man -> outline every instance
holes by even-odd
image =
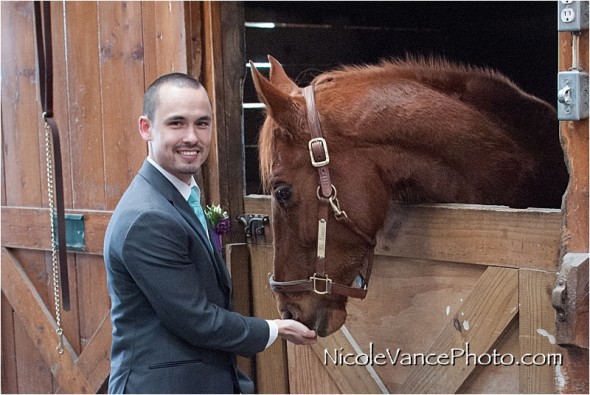
[[[250,356],[267,348],[279,335],[296,344],[313,344],[316,340],[316,333],[298,322],[291,320],[265,320],[253,317],[245,317],[231,311],[231,283],[223,260],[211,245],[206,227],[198,217],[200,206],[193,209],[188,203],[198,201],[198,188],[193,177],[207,158],[211,139],[212,110],[207,93],[199,82],[185,74],[175,73],[160,77],[147,90],[144,97],[144,114],[139,119],[139,132],[149,147],[149,156],[116,207],[106,232],[104,250],[113,329],[109,393],[216,393],[253,392],[252,382],[236,370],[235,355]]]

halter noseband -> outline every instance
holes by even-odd
[[[273,273],[269,277],[269,282],[273,291],[281,293],[292,292],[313,291],[320,295],[333,293],[345,296],[363,299],[366,295],[373,262],[373,248],[375,244],[375,239],[367,235],[350,220],[345,211],[341,210],[337,196],[337,191],[331,181],[328,165],[330,161],[326,141],[323,137],[315,104],[313,85],[303,89],[303,95],[306,101],[307,113],[307,120],[311,136],[308,145],[312,166],[318,169],[319,179],[319,185],[317,191],[317,196],[320,202],[318,209],[318,234],[316,264],[316,272],[308,279],[288,281],[275,281]],[[359,270],[360,283],[358,288],[340,284],[334,283],[325,271],[326,256],[325,251],[326,243],[327,223],[330,207],[336,220],[342,222],[370,245],[370,249],[364,271]]]

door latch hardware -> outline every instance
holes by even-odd
[[[566,316],[565,305],[567,301],[567,297],[566,280],[563,278],[559,278],[556,286],[552,292],[552,304],[556,312],[556,316],[558,320],[562,322],[566,320]]]
[[[258,214],[244,214],[237,217],[237,218],[244,227],[245,234],[248,239],[255,239],[260,236],[265,236],[265,225],[268,225],[270,222],[268,215]]]
[[[67,251],[85,251],[85,236],[84,215],[80,214],[65,214],[66,246]],[[54,216],[53,220],[55,229],[57,227],[57,216]],[[57,245],[58,241],[56,236],[55,244]]]

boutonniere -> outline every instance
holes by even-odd
[[[231,228],[231,222],[228,213],[224,210],[218,205],[207,205],[204,211],[207,219],[214,231],[214,241],[217,249],[220,253],[222,249],[221,244],[221,236],[229,232]]]

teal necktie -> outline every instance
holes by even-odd
[[[208,239],[209,243],[209,247],[212,248],[209,238],[207,223],[204,212],[200,204],[200,192],[197,187],[191,187],[191,193],[189,197],[188,202],[204,229]]]

